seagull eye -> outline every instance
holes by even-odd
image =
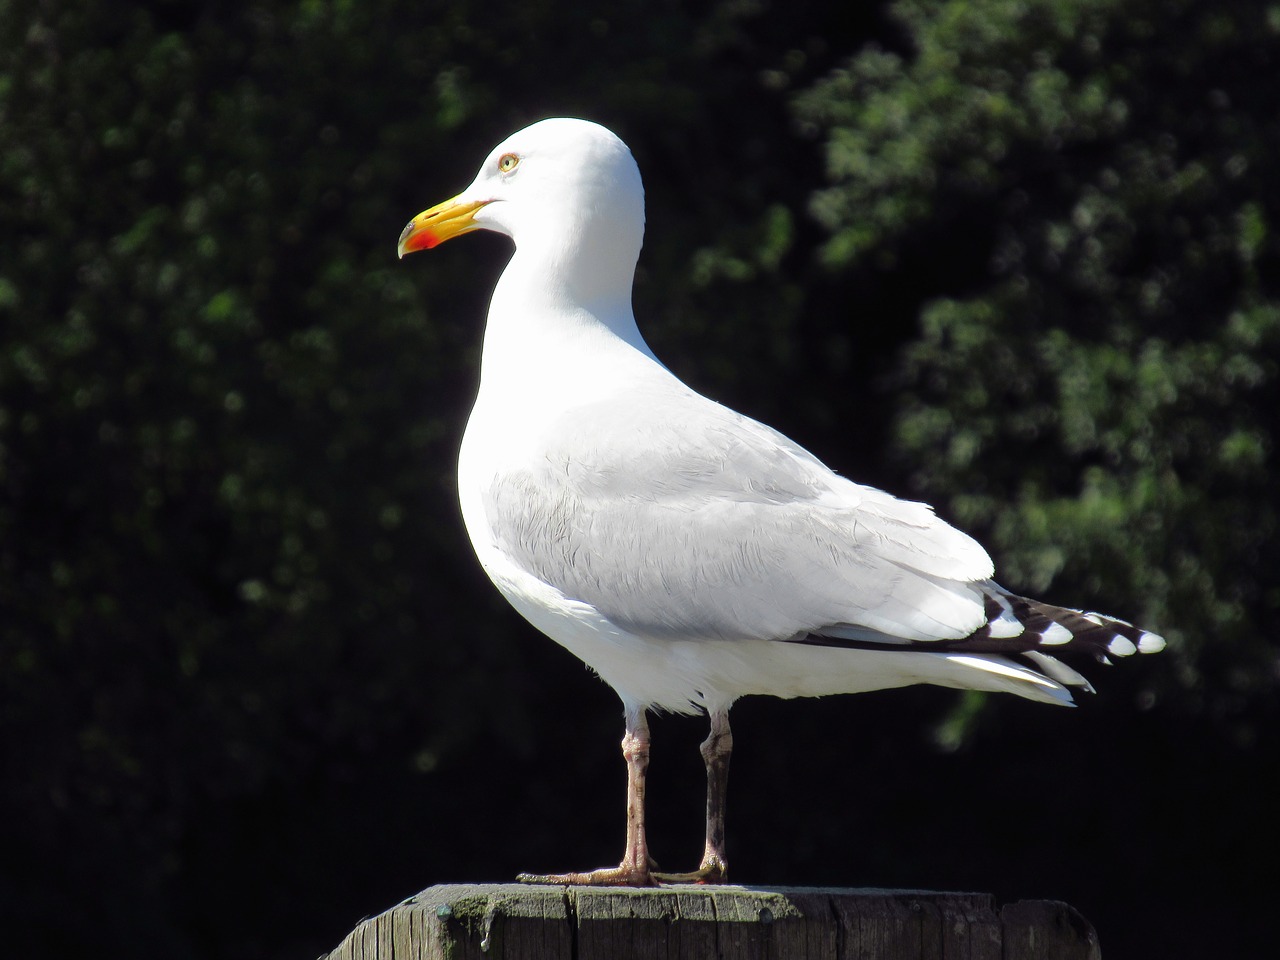
[[[499,170],[503,173],[510,173],[516,168],[521,159],[515,154],[509,153],[503,155],[498,162]]]

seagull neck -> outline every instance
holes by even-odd
[[[561,258],[531,255],[518,249],[497,284],[490,307],[486,337],[486,354],[492,349],[526,352],[551,339],[562,344],[578,337],[593,341],[614,337],[647,355],[654,356],[638,331],[630,304],[634,259],[620,267],[616,261],[608,267],[595,263],[584,263],[580,254],[566,265]]]

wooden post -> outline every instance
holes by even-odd
[[[327,960],[647,960],[1040,960],[1100,960],[1099,942],[1091,925],[1069,905],[1052,901],[1021,901],[998,908],[992,895],[904,890],[680,885],[649,889],[538,886],[514,884],[451,884],[432,887],[378,916],[362,921]]]

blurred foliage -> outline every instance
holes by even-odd
[[[304,0],[269,4],[0,0],[0,823],[0,913],[13,946],[29,955],[132,955],[143,940],[167,957],[290,957],[327,949],[360,917],[427,883],[588,865],[560,858],[615,856],[621,817],[599,784],[620,786],[617,703],[507,610],[475,566],[455,508],[454,453],[474,388],[480,321],[506,245],[479,237],[399,265],[393,244],[407,217],[463,186],[493,142],[542,115],[588,115],[631,143],[646,177],[649,228],[635,298],[649,342],[680,374],[723,401],[774,423],[856,478],[923,496],[991,545],[1007,585],[1141,619],[1177,641],[1177,655],[1116,671],[1081,718],[923,691],[773,710],[743,704],[734,806],[742,875],[768,881],[993,886],[974,862],[1041,884],[1007,836],[955,822],[945,858],[917,824],[954,815],[926,807],[944,781],[979,805],[1004,803],[1010,750],[1042,816],[1063,824],[1051,876],[1123,948],[1111,910],[1127,909],[1130,943],[1155,943],[1123,886],[1153,879],[1064,862],[1092,843],[1149,860],[1132,825],[1079,815],[1062,773],[1105,778],[1113,800],[1155,808],[1162,789],[1192,796],[1210,782],[1234,797],[1220,827],[1176,848],[1190,862],[1215,864],[1233,823],[1256,822],[1274,795],[1242,786],[1275,750],[1273,616],[1276,612],[1277,186],[1266,172],[1280,142],[1274,94],[1280,7],[1239,3],[994,2],[857,6],[729,0],[569,4]],[[697,789],[678,807],[655,803],[655,833],[699,843]],[[842,737],[834,770],[812,721],[895,730],[893,737]],[[830,797],[773,802],[779,784],[806,784],[819,764],[832,771]],[[700,783],[694,740],[663,755],[666,782]],[[850,831],[849,796],[887,839]],[[1178,830],[1177,809],[1143,818],[1148,830]],[[1213,774],[1183,767],[1186,754],[1213,758]],[[1199,941],[1172,933],[1157,945],[1191,951]],[[1035,751],[1032,729],[1054,738],[1055,751]],[[862,867],[829,855],[854,844]],[[862,780],[901,788],[866,797]]]
[[[1182,650],[1180,703],[1191,709],[1240,710],[1240,695],[1263,698],[1276,692],[1275,645],[1268,626],[1279,612],[1275,433],[1280,367],[1280,191],[1269,169],[1280,145],[1271,77],[1280,61],[1280,7],[1248,4],[1076,2],[897,3],[904,50],[864,50],[798,98],[799,115],[823,131],[831,185],[816,192],[811,209],[833,233],[822,255],[836,269],[870,259],[882,270],[928,270],[932,262],[982,259],[986,268],[938,286],[920,306],[921,337],[903,351],[892,378],[902,393],[895,434],[900,461],[911,464],[914,488],[987,541],[1005,578],[1025,589],[1086,598],[1163,630]]]

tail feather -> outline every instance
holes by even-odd
[[[908,641],[841,624],[798,638],[798,642],[860,649],[907,650],[965,656],[974,654],[993,664],[1003,660],[1060,688],[1073,687],[1092,693],[1095,689],[1082,674],[1059,658],[1082,654],[1109,665],[1112,658],[1160,652],[1166,644],[1163,638],[1123,620],[1090,611],[1061,607],[1013,594],[991,581],[975,585],[983,592],[986,623],[963,638],[923,641]]]
[[[1094,612],[1056,606],[1013,594],[993,583],[983,585],[987,623],[963,639],[939,642],[950,649],[1015,654],[1037,651],[1053,656],[1060,652],[1087,653],[1101,662],[1110,663],[1110,656],[1123,657],[1138,653],[1154,653],[1163,649],[1166,642],[1159,635],[1139,628],[1126,621]]]

